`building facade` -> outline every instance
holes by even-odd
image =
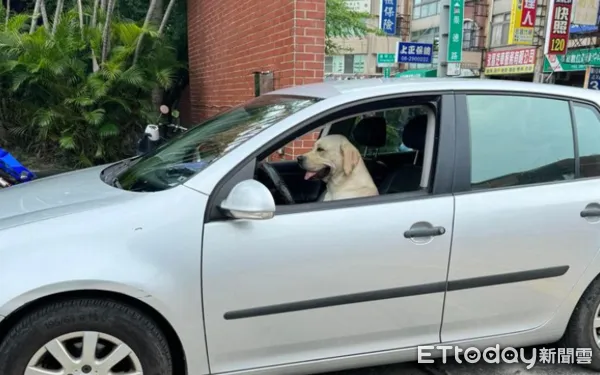
[[[489,20],[489,4],[487,0],[465,0],[464,11],[463,34],[463,52],[461,66],[461,76],[466,77],[479,77],[481,72],[487,35],[487,27]],[[440,0],[415,0],[411,10],[412,20],[410,27],[410,41],[426,43],[436,43],[439,37],[439,33],[441,2]],[[438,62],[437,52],[435,52],[433,58],[432,64],[409,64],[407,68],[410,70],[419,69],[436,69]]]
[[[324,76],[325,20],[325,0],[249,0],[242,2],[235,0],[188,0],[188,20],[191,120],[196,123],[255,96],[255,73],[272,77],[271,89],[322,81]]]
[[[396,34],[391,36],[368,35],[362,38],[333,39],[334,43],[342,47],[338,54],[325,57],[325,74],[327,78],[353,78],[383,76],[382,68],[377,66],[377,53],[396,53],[397,41],[408,40],[410,24],[409,9],[411,0],[398,0],[396,14]],[[346,0],[346,4],[350,9],[370,13],[373,18],[364,21],[372,28],[379,28],[380,0]]]

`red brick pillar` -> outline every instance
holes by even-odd
[[[325,0],[188,0],[189,47],[191,99],[191,115],[194,122],[202,120],[254,96],[254,71],[274,71],[275,89],[290,86],[323,81],[324,69]]]

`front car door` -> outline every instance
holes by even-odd
[[[600,205],[600,171],[597,157],[600,152],[600,124],[597,105],[570,102],[568,98],[527,93],[491,93],[474,92],[457,95],[457,125],[466,135],[461,149],[465,151],[458,156],[464,171],[456,186],[455,226],[441,339],[446,342],[534,330],[550,320],[568,295],[600,247],[600,225],[597,218],[583,218],[580,213],[591,204]],[[557,330],[538,337],[533,341],[558,339],[562,333]],[[574,136],[575,126],[571,117],[578,118],[578,135]],[[470,279],[470,283],[455,283],[459,279]]]
[[[203,294],[205,323],[211,370],[216,373],[383,351],[439,342],[439,336],[453,220],[453,197],[449,195],[454,157],[454,108],[453,95],[437,96],[438,116],[430,121],[440,122],[433,180],[428,192],[401,194],[334,202],[278,207],[273,219],[261,221],[209,219],[204,229],[203,254]],[[444,235],[408,240],[403,234],[418,222],[446,228]],[[248,173],[254,169],[254,160],[236,173]],[[257,154],[268,154],[269,150],[256,150]],[[234,174],[229,179],[242,179]],[[219,186],[232,186],[226,182]]]

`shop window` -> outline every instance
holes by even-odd
[[[503,13],[505,14],[495,15],[492,20],[491,31],[491,47],[504,46],[508,44],[508,39],[510,24],[510,13]]]
[[[424,18],[436,15],[440,13],[440,0],[414,0],[413,11],[413,20]]]
[[[333,69],[333,56],[326,56],[325,59],[325,65],[324,70],[325,68],[325,73],[332,73]]]
[[[479,32],[480,28],[477,23],[471,20],[465,20],[463,27],[463,50],[467,50],[472,49],[479,47],[479,42],[478,44],[479,36]]]

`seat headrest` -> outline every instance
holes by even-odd
[[[359,121],[354,128],[352,132],[352,136],[357,143],[363,146],[379,148],[385,146],[386,142],[387,127],[385,118],[381,117],[367,117]]]
[[[418,115],[409,121],[409,123],[404,127],[402,137],[402,141],[404,145],[414,150],[420,151],[424,150],[426,136],[428,117],[427,115]]]

